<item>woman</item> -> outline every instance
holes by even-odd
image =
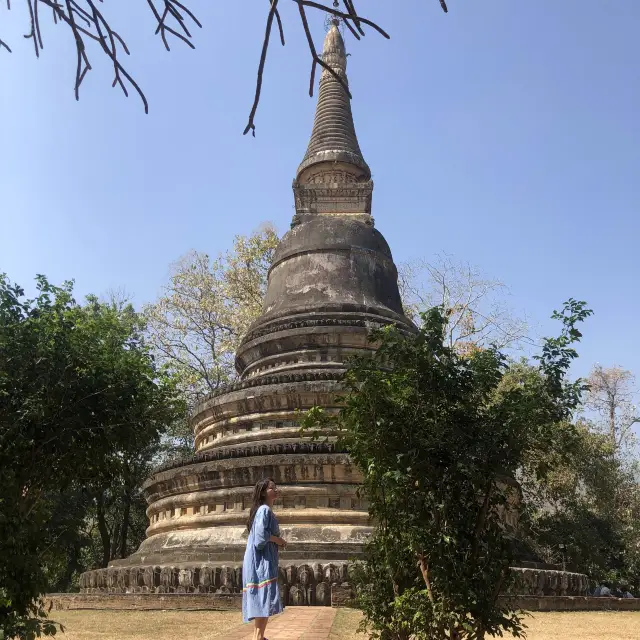
[[[273,479],[268,478],[257,483],[255,487],[247,528],[249,533],[243,566],[243,622],[255,621],[254,640],[263,640],[265,631],[269,617],[283,611],[278,583],[278,548],[286,546],[286,542],[281,538],[278,522],[272,510],[273,505],[279,492]]]

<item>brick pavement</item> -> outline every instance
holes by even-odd
[[[287,607],[283,613],[272,618],[269,622],[265,634],[267,639],[276,640],[328,640],[337,609],[321,607]],[[251,640],[253,636],[254,623],[249,623],[235,628],[227,634],[219,637],[219,640]]]

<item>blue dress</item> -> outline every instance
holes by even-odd
[[[249,534],[244,558],[242,575],[243,579],[243,597],[242,601],[243,619],[245,623],[259,617],[269,617],[282,612],[283,608],[280,597],[280,592],[278,584],[278,546],[269,540],[271,536],[279,536],[280,532],[277,520],[271,509],[266,505],[261,505],[256,513],[252,528]]]

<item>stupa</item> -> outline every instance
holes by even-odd
[[[372,347],[367,338],[370,328],[392,323],[409,332],[415,328],[404,315],[397,283],[397,273],[388,244],[375,226],[371,213],[373,181],[356,136],[349,96],[335,76],[325,69],[320,77],[318,102],[310,143],[293,182],[295,209],[290,231],[281,239],[270,270],[263,312],[244,338],[235,358],[240,381],[210,396],[198,406],[192,418],[197,452],[193,459],[173,463],[157,470],[143,485],[150,521],[146,539],[132,557],[112,562],[109,568],[83,574],[82,591],[139,591],[217,590],[233,592],[241,588],[240,570],[246,543],[245,527],[254,483],[269,475],[277,481],[281,495],[275,507],[288,548],[281,555],[283,596],[289,604],[329,604],[331,584],[346,582],[346,561],[357,556],[370,529],[367,505],[356,493],[361,478],[347,456],[332,445],[300,437],[298,413],[314,406],[337,411],[336,398],[347,357]],[[326,36],[322,58],[347,85],[345,46],[338,24],[333,22]]]
[[[247,535],[245,527],[254,484],[263,477],[274,477],[282,493],[275,508],[287,546],[280,558],[282,597],[288,605],[330,605],[333,591],[348,588],[348,561],[361,555],[363,542],[371,531],[367,504],[357,493],[361,477],[345,454],[330,443],[300,437],[299,413],[316,405],[335,412],[346,359],[373,348],[367,337],[371,328],[392,324],[409,333],[416,329],[404,314],[397,284],[397,271],[387,242],[376,228],[371,214],[373,181],[356,136],[349,96],[336,76],[347,86],[347,54],[338,23],[333,22],[326,36],[322,57],[335,73],[323,70],[319,84],[319,95],[311,139],[293,182],[295,209],[290,231],[282,238],[270,269],[263,312],[244,338],[235,357],[239,381],[209,396],[198,406],[192,418],[196,447],[196,456],[159,467],[143,486],[150,522],[146,538],[134,555],[81,576],[82,593],[241,593],[241,569]],[[529,592],[536,593],[553,583],[554,590],[575,593],[583,591],[573,574],[531,568],[524,570]]]

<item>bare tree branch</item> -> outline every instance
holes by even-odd
[[[312,56],[312,68],[309,95],[313,96],[315,68],[318,64],[328,71],[341,85],[351,100],[352,97],[347,84],[336,72],[332,67],[324,62],[318,55],[315,49],[304,7],[302,2],[298,2],[299,10],[303,26]]]
[[[243,133],[244,136],[251,130],[255,138],[255,127],[254,120],[260,99],[263,79],[263,75],[266,59],[271,33],[272,26],[274,17],[277,10],[277,5],[279,0],[271,0],[271,4],[266,23],[266,30],[258,69],[258,73],[254,101],[249,118],[248,123]]]
[[[352,18],[355,27],[361,36],[366,35],[360,25],[360,20],[352,0],[343,0],[343,4],[344,4],[347,11]],[[357,33],[352,30],[357,39],[360,39],[357,34]]]
[[[90,42],[96,42],[104,54],[111,60],[114,71],[113,87],[119,86],[126,97],[131,86],[142,100],[146,114],[149,107],[147,99],[141,88],[122,64],[120,58],[121,54],[129,55],[129,50],[124,40],[112,26],[98,7],[105,0],[25,0],[28,9],[31,28],[24,38],[33,40],[34,51],[38,58],[44,46],[43,41],[39,8],[43,5],[51,10],[54,24],[63,23],[69,28],[74,39],[76,48],[76,69],[74,89],[75,96],[78,100],[80,88],[88,72],[92,69],[86,45]],[[161,0],[162,11],[159,11],[155,0],[146,0],[149,7],[157,23],[155,33],[160,35],[165,47],[169,50],[169,37],[173,37],[195,49],[188,23],[202,26],[193,13],[182,3],[177,0]],[[0,46],[11,52],[10,47],[1,39]],[[7,9],[12,9],[11,4],[7,1]]]
[[[275,10],[275,15],[279,29],[280,38],[282,46],[285,46],[285,41],[283,25],[280,14],[277,8]]]
[[[499,348],[519,347],[523,343],[530,343],[526,320],[518,317],[506,306],[504,299],[508,294],[508,289],[501,281],[484,278],[477,269],[464,262],[455,262],[448,255],[437,256],[435,263],[419,260],[401,264],[399,268],[398,282],[405,312],[413,321],[418,321],[420,313],[434,306],[441,306],[449,320],[445,336],[449,346],[463,352],[493,344]]]
[[[139,96],[147,114],[149,107],[147,99],[140,86],[123,66],[120,57],[130,53],[125,41],[111,25],[97,5],[103,4],[106,0],[21,0],[26,3],[29,11],[30,29],[25,38],[32,40],[36,57],[40,55],[43,45],[39,7],[43,5],[51,10],[54,24],[62,23],[69,27],[74,39],[76,48],[76,69],[74,89],[75,97],[79,100],[79,90],[87,74],[92,68],[86,46],[91,41],[97,43],[102,51],[112,62],[114,73],[112,86],[119,86],[127,97],[131,86]],[[387,32],[374,22],[360,15],[356,8],[354,0],[342,0],[344,11],[339,10],[340,0],[333,0],[333,7],[314,0],[290,0],[297,3],[312,59],[310,78],[310,95],[313,95],[316,68],[318,64],[337,79],[351,98],[350,92],[346,84],[330,66],[323,62],[314,47],[306,15],[305,8],[322,12],[342,21],[357,40],[365,35],[364,24],[389,39]],[[155,34],[159,36],[165,48],[170,51],[170,38],[176,39],[191,48],[195,48],[190,26],[203,27],[195,14],[180,0],[145,0],[155,22]],[[274,17],[277,22],[281,44],[285,46],[284,27],[278,7],[279,0],[271,0],[260,57],[254,100],[244,134],[251,131],[255,137],[255,117],[260,100],[264,71]],[[8,44],[0,38],[0,48],[12,52]],[[438,0],[445,14],[448,10],[445,0]],[[11,1],[7,0],[7,10],[12,8]]]
[[[588,390],[585,403],[588,408],[600,414],[601,418],[599,426],[601,430],[608,435],[614,454],[617,455],[624,449],[635,445],[635,436],[631,429],[634,425],[640,423],[640,413],[635,403],[637,392],[633,373],[618,366],[606,368],[599,364],[594,366],[587,380]]]
[[[261,311],[268,270],[278,239],[273,227],[268,226],[248,237],[236,236],[233,249],[213,260],[205,253],[190,252],[172,266],[170,278],[156,302],[145,307],[147,326],[147,337],[159,363],[175,374],[191,405],[205,395],[236,378],[235,351],[242,336]]]

